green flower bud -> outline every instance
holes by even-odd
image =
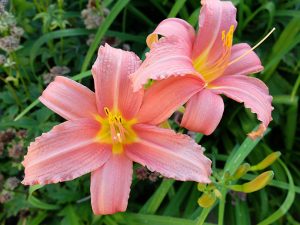
[[[242,177],[249,171],[250,167],[251,166],[247,163],[243,163],[245,164],[240,165],[236,171],[233,176],[233,179],[237,180],[238,179]]]
[[[276,152],[274,152],[270,154],[264,159],[259,163],[257,165],[251,166],[250,170],[253,171],[262,170],[266,168],[275,162],[281,155],[282,154],[278,151]]]
[[[241,185],[231,185],[230,184],[229,189],[240,192],[249,193],[257,191],[263,188],[273,179],[274,173],[273,171],[266,171],[255,178],[251,181],[243,184]]]
[[[204,208],[208,208],[214,204],[216,200],[216,197],[214,193],[212,192],[208,193],[203,193],[201,197],[198,200],[199,207],[200,206]]]
[[[197,188],[199,191],[204,192],[206,189],[207,188],[207,184],[202,183],[198,183]]]

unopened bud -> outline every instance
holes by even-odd
[[[243,163],[245,164],[240,165],[236,171],[233,176],[233,179],[237,180],[238,179],[242,177],[249,171],[250,167],[251,166],[247,163]]]
[[[247,193],[249,193],[257,191],[263,188],[273,179],[274,173],[273,171],[267,171],[261,174],[251,181],[243,184],[241,185],[233,185],[229,186],[229,189],[236,191]]]
[[[220,192],[217,188],[213,190],[214,193],[217,198],[221,198],[222,196],[221,192]]]
[[[259,163],[253,166],[251,166],[250,170],[253,171],[262,170],[273,164],[281,155],[281,152],[277,151],[278,152],[274,152],[270,154],[264,159]]]
[[[203,183],[198,183],[197,188],[199,191],[204,192],[206,189],[207,185]]]
[[[212,192],[208,193],[203,193],[201,197],[198,200],[199,207],[200,206],[204,208],[207,208],[211,206],[215,203],[216,199],[216,197],[214,193]]]

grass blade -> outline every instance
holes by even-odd
[[[174,182],[174,180],[169,179],[164,179],[159,187],[146,203],[144,205],[139,212],[142,213],[153,214],[157,211],[163,200],[172,186]]]
[[[295,188],[293,179],[291,174],[289,170],[283,161],[279,159],[279,163],[281,164],[285,171],[288,178],[289,183],[289,187],[287,196],[285,200],[277,211],[276,211],[271,215],[259,223],[257,224],[260,225],[267,225],[271,224],[283,216],[284,216],[293,203],[295,198]]]
[[[186,0],[176,0],[176,1],[171,10],[168,16],[168,18],[176,17],[176,16],[179,12],[183,6],[185,4]]]

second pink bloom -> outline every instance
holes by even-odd
[[[215,130],[222,117],[224,109],[224,104],[220,95],[223,94],[239,102],[243,102],[246,108],[250,108],[252,112],[257,114],[258,118],[262,123],[258,132],[250,134],[254,138],[261,135],[272,119],[271,112],[273,108],[271,104],[272,98],[269,94],[267,86],[258,79],[246,75],[263,70],[259,57],[251,50],[245,57],[240,57],[252,48],[244,43],[232,45],[234,31],[237,25],[236,18],[236,9],[231,2],[216,0],[202,0],[202,7],[199,19],[199,30],[197,34],[191,25],[183,20],[175,18],[166,19],[160,23],[153,33],[148,36],[147,43],[151,49],[141,67],[131,76],[135,90],[140,89],[149,79],[158,80],[150,90],[146,91],[146,96],[155,96],[162,99],[161,107],[165,108],[165,113],[172,113],[178,106],[187,102],[181,125],[190,130],[203,133],[209,135]],[[162,35],[162,38],[158,39],[158,35]],[[160,112],[156,112],[155,117]]]

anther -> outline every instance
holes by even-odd
[[[106,107],[104,107],[104,111],[107,116],[111,115],[110,114],[110,112],[108,108]]]

